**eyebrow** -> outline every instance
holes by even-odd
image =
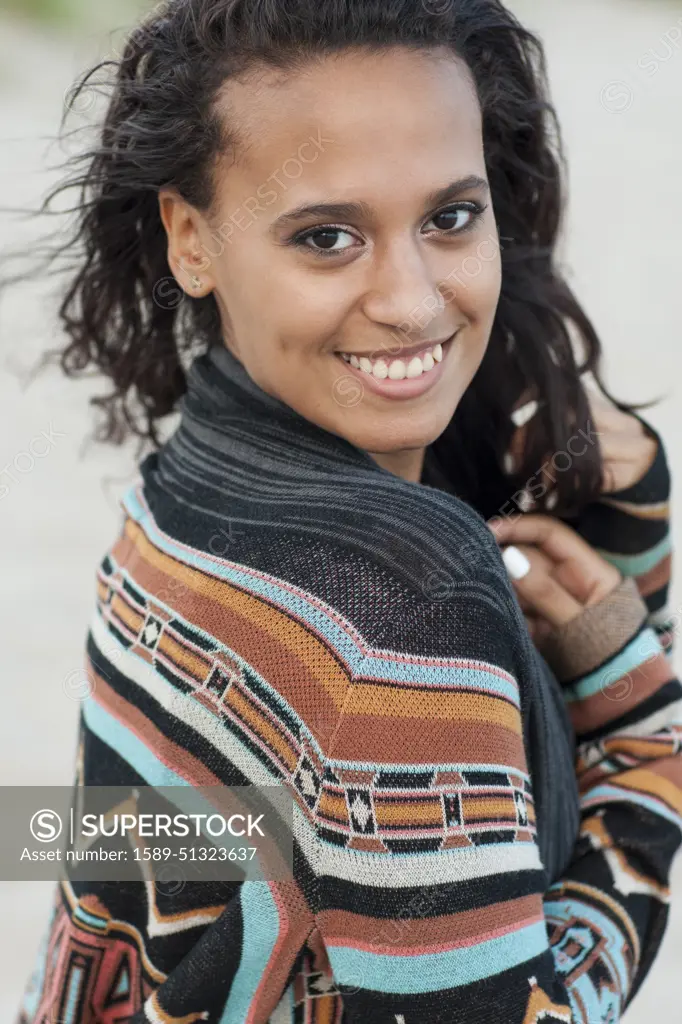
[[[358,220],[370,220],[374,212],[369,204],[360,202],[331,202],[311,204],[303,204],[281,215],[273,224],[272,228],[291,225],[312,216],[321,216],[335,219]],[[476,175],[470,175],[431,192],[426,198],[425,209],[431,209],[456,199],[465,192],[476,189],[489,193],[489,185],[484,179]]]

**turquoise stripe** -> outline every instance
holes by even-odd
[[[279,934],[279,912],[267,883],[244,881],[240,890],[243,931],[241,958],[219,1024],[234,1024],[245,1021],[253,1000],[271,959]]]
[[[656,654],[661,653],[662,648],[654,630],[650,627],[646,627],[629,643],[623,651],[594,672],[587,675],[574,685],[565,691],[565,699],[569,703],[585,700],[617,682],[639,667]],[[614,711],[617,707],[617,701],[614,699]]]
[[[611,1021],[617,1024],[621,1019],[622,1000],[620,994],[612,992],[603,985],[597,990],[591,976],[587,973],[578,977],[567,990],[571,1007],[575,1021],[584,1024],[591,1024],[598,1021]],[[587,1016],[583,1018],[581,1007],[585,1008]]]
[[[541,956],[549,949],[545,920],[520,928],[513,933],[486,940],[469,947],[450,950],[446,952],[414,955],[396,955],[376,954],[353,948],[332,946],[327,949],[335,980],[341,985],[350,985],[379,992],[404,995],[438,991],[467,985],[505,971]]]
[[[354,770],[374,772],[383,769],[393,772],[421,774],[425,774],[431,771],[454,772],[458,771],[509,772],[525,780],[530,780],[529,775],[516,767],[502,764],[498,762],[494,764],[486,763],[441,762],[435,763],[423,762],[407,764],[396,761],[385,762],[377,761],[366,762],[355,760],[348,760],[326,757],[325,761],[330,768],[348,768]]]
[[[77,1024],[77,1008],[78,998],[81,992],[83,984],[83,968],[72,965],[69,981],[66,1003],[66,1016],[62,1018],[63,1024]]]
[[[482,690],[493,695],[499,695],[519,707],[519,694],[517,682],[510,676],[501,676],[484,668],[465,668],[453,665],[428,665],[383,657],[379,654],[367,653],[359,648],[351,635],[336,622],[331,613],[315,605],[300,591],[295,591],[282,585],[274,577],[261,578],[255,574],[242,571],[236,565],[222,564],[218,560],[174,541],[159,530],[150,514],[140,504],[132,487],[122,500],[123,507],[142,527],[153,544],[179,561],[211,574],[286,610],[320,634],[344,660],[352,674],[365,678],[453,688]]]
[[[83,704],[84,718],[88,728],[106,744],[114,749],[144,779],[146,784],[157,788],[182,787],[178,789],[165,789],[163,794],[181,813],[215,813],[215,807],[203,793],[188,780],[173,771],[155,756],[152,751],[125,726],[99,705],[93,697],[89,697]],[[230,847],[248,845],[248,837],[231,837],[223,840],[219,837],[211,837],[211,842],[220,847],[229,841]],[[203,835],[209,836],[205,821],[200,828]]]
[[[78,903],[74,911],[74,916],[76,916],[85,922],[102,931],[105,931],[107,927],[107,921],[101,917],[98,917],[88,912]]]
[[[83,704],[83,712],[88,728],[106,744],[111,747],[131,765],[137,773],[143,777],[148,785],[157,786],[190,786],[189,782],[170,769],[157,758],[146,745],[125,726],[110,714],[90,696]]]
[[[639,576],[651,570],[665,557],[672,551],[672,539],[669,532],[660,542],[647,551],[634,555],[615,554],[599,548],[599,553],[625,576]]]
[[[641,794],[635,791],[607,784],[603,784],[592,789],[581,799],[581,807],[586,809],[601,802],[624,801],[641,805],[661,817],[673,823],[682,831],[682,816],[669,807],[661,800]]]

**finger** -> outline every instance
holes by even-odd
[[[515,589],[530,608],[530,614],[543,618],[553,626],[563,625],[573,619],[582,612],[583,606],[558,582],[541,567],[532,565],[530,560],[520,551],[512,546],[505,549],[503,559],[513,581]]]
[[[590,547],[573,529],[552,516],[524,513],[524,514],[503,519],[495,517],[486,523],[497,539],[499,544],[531,544],[541,549],[554,562],[559,562],[572,557]]]
[[[511,518],[489,520],[488,525],[500,545],[516,545],[523,544],[536,546],[555,563],[563,562],[571,557],[592,563],[601,558],[576,531],[553,517],[539,514],[524,514]]]
[[[620,573],[583,539],[575,530],[552,517],[532,514],[520,516],[513,520],[500,520],[498,528],[492,528],[499,542],[509,544],[515,547],[522,547],[525,553],[536,551],[550,562],[549,573],[583,605],[594,604],[617,585],[620,579]]]

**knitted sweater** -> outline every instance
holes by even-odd
[[[294,796],[293,881],[189,884],[176,893],[142,876],[138,883],[61,882],[17,1024],[267,1023],[407,1024],[616,1022],[648,970],[666,925],[670,864],[682,837],[682,693],[631,574],[660,602],[664,572],[654,577],[652,560],[668,557],[663,542],[652,553],[650,521],[668,528],[661,511],[669,489],[663,451],[641,490],[610,498],[598,514],[615,516],[601,534],[625,576],[611,596],[551,637],[544,654],[560,680],[576,734],[581,821],[556,879],[543,863],[534,792],[554,762],[533,757],[524,726],[548,722],[547,683],[492,535],[477,512],[452,494],[391,475],[350,443],[315,426],[260,389],[221,345],[193,362],[177,433],[141,464],[141,481],[124,496],[122,529],[98,568],[96,607],[87,637],[86,662],[93,686],[81,709],[76,778],[82,785],[278,784]],[[558,827],[566,788],[559,780],[554,807],[543,812],[544,828]]]

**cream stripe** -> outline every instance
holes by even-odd
[[[347,881],[388,889],[461,882],[477,878],[530,870],[541,870],[542,866],[537,845],[531,842],[502,844],[497,843],[426,853],[407,854],[398,856],[345,849],[321,842],[315,853],[316,838],[311,833],[311,826],[296,803],[294,809],[294,834],[315,873],[329,875]]]
[[[682,698],[654,712],[647,718],[611,732],[603,739],[610,739],[614,737],[623,735],[644,738],[651,737],[660,730],[670,726],[682,724]]]

